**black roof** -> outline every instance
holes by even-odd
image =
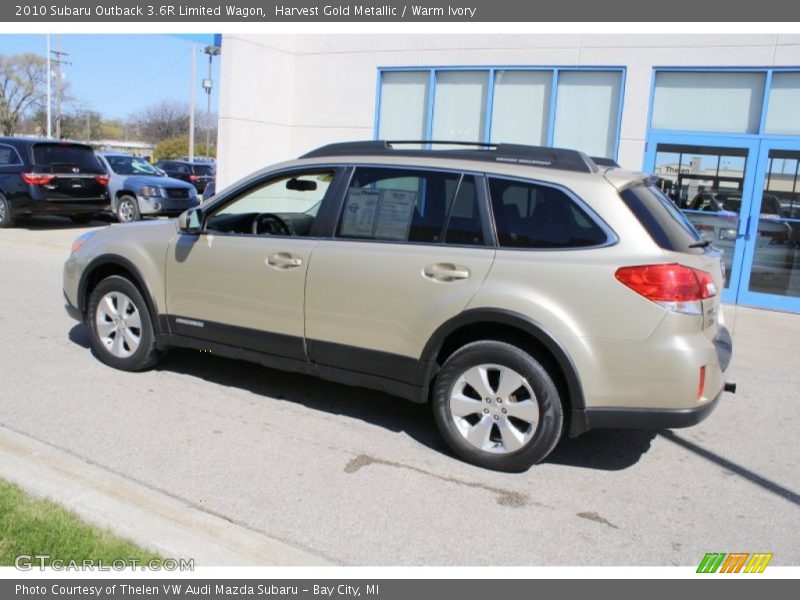
[[[299,158],[315,158],[353,155],[376,156],[401,156],[474,160],[500,163],[517,164],[589,173],[598,171],[597,164],[587,155],[577,150],[501,143],[497,144],[456,141],[412,140],[393,141],[389,140],[370,140],[329,144],[306,153]],[[430,149],[430,145],[458,146],[458,148]],[[426,146],[426,149],[396,147],[409,145]]]

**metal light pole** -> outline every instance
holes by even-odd
[[[206,158],[210,158],[210,139],[211,117],[211,92],[213,87],[212,72],[212,64],[213,56],[218,56],[222,50],[217,46],[211,45],[204,48],[204,53],[208,54],[209,58],[208,69],[208,77],[203,80],[203,88],[206,92],[207,96],[206,134],[206,146],[205,148]]]
[[[46,42],[47,74],[47,104],[46,108],[47,122],[47,138],[52,138],[51,105],[51,57],[50,34],[46,34]]]
[[[192,59],[191,68],[190,91],[190,109],[189,154],[189,160],[194,161],[195,133],[195,101],[196,95],[195,91],[196,73],[196,46],[192,45],[191,53]]]

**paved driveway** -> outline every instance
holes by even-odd
[[[0,234],[0,423],[237,522],[345,565],[696,565],[707,551],[774,552],[773,564],[800,564],[799,503],[800,362],[796,354],[800,317],[739,309],[735,324],[736,352],[732,377],[740,386],[705,423],[690,429],[658,432],[598,431],[562,443],[547,462],[523,474],[501,474],[474,468],[453,458],[440,441],[428,409],[380,394],[280,372],[193,351],[173,351],[157,369],[140,375],[118,372],[99,364],[88,348],[87,329],[68,318],[62,309],[61,268],[71,241],[80,231],[55,218]]]

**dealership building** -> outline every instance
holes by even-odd
[[[524,34],[250,35],[223,35],[219,117],[219,177],[221,186],[261,168],[331,142],[368,139],[407,140],[450,140],[569,147],[618,162],[623,167],[657,174],[657,185],[682,209],[704,235],[724,251],[727,274],[723,298],[726,302],[800,313],[800,35],[560,35]]]

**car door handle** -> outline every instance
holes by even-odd
[[[423,270],[423,275],[428,278],[438,281],[445,282],[468,279],[470,275],[470,271],[466,267],[455,265],[451,263],[438,263],[426,265]]]
[[[303,263],[301,258],[287,252],[279,252],[268,257],[266,263],[271,267],[280,270],[285,270],[300,267]]]

